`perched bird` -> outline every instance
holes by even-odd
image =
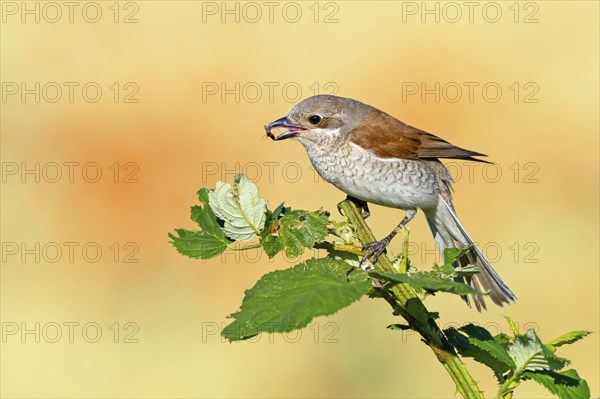
[[[458,147],[436,136],[406,124],[378,109],[353,99],[327,95],[318,95],[306,99],[294,106],[287,116],[273,122],[265,127],[268,136],[275,140],[296,139],[304,146],[315,169],[322,178],[344,192],[364,210],[363,217],[369,216],[368,203],[406,210],[405,216],[397,227],[384,239],[366,244],[364,248],[367,253],[360,263],[370,258],[374,264],[394,237],[415,215],[418,209],[422,209],[442,256],[445,248],[472,248],[458,261],[461,265],[474,264],[479,272],[464,280],[476,289],[488,291],[492,301],[501,307],[517,298],[495,271],[481,252],[475,245],[457,218],[452,202],[451,187],[453,180],[448,170],[439,159],[448,158],[485,162],[474,157],[486,155]],[[486,308],[483,295],[475,295],[473,299],[477,309]],[[276,137],[270,131],[275,128],[288,129]],[[470,305],[469,298],[464,299]]]

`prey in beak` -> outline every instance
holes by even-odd
[[[306,130],[306,128],[302,126],[295,124],[289,122],[286,116],[275,121],[270,124],[265,126],[265,130],[268,137],[272,139],[277,141],[295,137],[298,133],[300,131]],[[287,130],[276,137],[271,131],[274,128],[286,128]]]

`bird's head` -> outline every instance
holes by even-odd
[[[317,144],[335,139],[349,131],[360,123],[363,114],[362,109],[366,105],[352,99],[328,95],[317,95],[307,98],[299,103],[290,111],[288,115],[273,122],[265,127],[268,136],[275,140],[282,140],[290,138],[296,138],[304,144]],[[285,132],[275,136],[270,131],[275,128],[286,128]]]

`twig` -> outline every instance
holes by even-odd
[[[483,398],[483,394],[454,349],[448,342],[444,334],[411,286],[405,284],[397,284],[391,290],[381,289],[382,296],[394,308],[394,313],[402,316],[414,330],[420,334],[424,342],[429,346],[455,383],[458,391],[465,398]],[[362,244],[375,241],[374,235],[362,217],[361,213],[353,202],[346,200],[340,203],[340,207],[350,223],[356,230],[357,236]],[[384,254],[377,261],[375,268],[383,271],[397,273],[398,271],[393,266],[388,257]],[[400,265],[401,272],[406,272],[407,262],[408,235],[405,231],[403,251],[403,258]]]

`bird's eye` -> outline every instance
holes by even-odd
[[[321,122],[322,118],[320,115],[316,114],[309,116],[308,120],[311,124],[316,125]]]

